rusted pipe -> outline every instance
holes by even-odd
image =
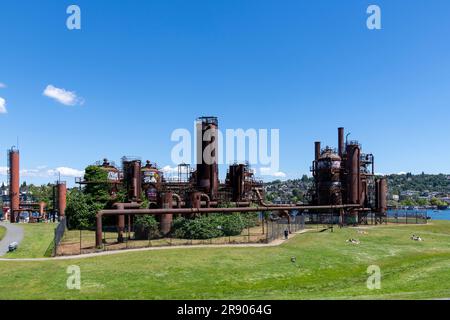
[[[102,215],[97,214],[96,219],[96,247],[98,248],[102,247]]]
[[[210,198],[207,194],[203,193],[200,195],[201,200],[203,198],[207,199],[206,200],[206,207],[209,208],[210,206]]]
[[[160,216],[160,230],[163,235],[165,235],[169,233],[170,232],[173,218],[173,214],[171,213],[167,213]],[[166,210],[170,210],[172,208],[173,200],[173,193],[169,191],[160,194],[161,207]]]
[[[126,209],[135,208],[140,208],[140,204],[135,202],[130,202],[132,203],[114,203],[113,206],[115,208],[122,208]]]
[[[123,243],[124,239],[123,235],[125,227],[125,215],[123,214],[119,215],[118,214],[117,226],[118,232],[118,236],[117,240],[119,243]],[[122,212],[125,210],[125,204],[119,203],[116,205],[117,211]]]
[[[198,213],[222,213],[245,212],[263,212],[267,211],[294,210],[308,210],[331,209],[357,208],[361,206],[354,204],[356,205],[335,205],[313,206],[298,206],[272,207],[274,206],[266,207],[245,207],[223,208],[185,208],[163,209],[132,209],[100,210],[96,216],[97,223],[96,234],[96,246],[101,248],[102,242],[102,217],[108,215],[122,215],[126,214],[131,215],[145,215],[147,214],[152,215],[177,214],[192,215]]]
[[[175,198],[176,202],[176,206],[177,208],[181,208],[182,204],[182,200],[180,196],[178,194],[174,193],[173,192],[172,197]]]
[[[360,208],[361,206],[357,204],[347,204],[345,205],[333,205],[311,206],[284,206],[254,207],[242,207],[220,208],[184,208],[162,209],[139,209],[117,210],[106,209],[98,211],[97,216],[110,215],[118,215],[123,214],[140,215],[147,214],[154,215],[158,215],[170,213],[179,214],[208,213],[221,213],[244,212],[276,211],[285,210],[312,210],[331,209],[329,210],[348,208]]]

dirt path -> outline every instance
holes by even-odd
[[[5,255],[8,251],[8,247],[12,242],[16,242],[20,244],[20,243],[23,238],[24,233],[22,227],[16,224],[13,224],[5,222],[1,222],[0,225],[1,226],[5,227],[7,231],[4,237],[0,242],[0,256],[1,256]]]
[[[85,254],[69,256],[61,256],[50,258],[24,258],[10,259],[0,258],[1,262],[5,261],[20,262],[44,261],[65,260],[70,260],[79,259],[102,256],[118,254],[125,253],[146,251],[161,250],[185,249],[200,248],[232,248],[255,247],[271,247],[278,246],[291,239],[297,235],[310,231],[310,229],[302,230],[295,233],[291,234],[289,240],[279,239],[271,242],[267,244],[260,243],[250,244],[235,244],[213,245],[194,245],[172,246],[152,247],[132,249],[128,249],[113,251],[105,251],[94,253]]]

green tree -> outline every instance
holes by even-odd
[[[86,167],[85,172],[84,178],[87,183],[84,192],[87,196],[88,195],[97,201],[101,203],[107,203],[110,199],[110,194],[109,192],[110,186],[108,182],[108,175],[107,171],[102,168],[98,166],[93,165]]]
[[[73,189],[68,193],[66,210],[65,212],[69,229],[87,229],[93,226],[95,222],[96,210],[98,206],[89,196],[83,193],[78,191],[77,189]]]

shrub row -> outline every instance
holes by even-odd
[[[237,213],[229,215],[219,214],[214,214],[207,216],[202,216],[194,219],[178,218],[173,221],[172,234],[175,238],[190,239],[208,239],[226,236],[233,236],[240,235],[245,228],[255,226],[257,223],[257,215],[250,214],[243,215]]]

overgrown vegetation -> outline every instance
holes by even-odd
[[[74,189],[68,192],[67,199],[67,206],[65,211],[67,220],[67,224],[70,229],[89,229],[95,225],[95,218],[96,214],[99,210],[103,209],[105,205],[94,200],[93,197],[88,194],[83,193],[76,189]]]
[[[160,236],[159,231],[159,224],[153,216],[147,215],[140,215],[135,217],[134,224],[135,239],[139,240],[152,239],[156,238]]]
[[[108,182],[108,178],[107,171],[100,167],[94,165],[86,167],[85,172],[84,179],[87,183],[83,190],[73,189],[68,192],[67,201],[67,205],[65,213],[67,218],[68,227],[71,229],[89,229],[94,227],[96,214],[100,210],[109,207],[113,201],[123,201],[124,197],[123,193],[117,193],[116,197],[113,199],[110,194],[110,185]]]
[[[254,226],[257,224],[258,218],[257,214],[243,214],[235,213],[230,215],[220,214],[212,214],[208,216],[203,216],[193,219],[189,219],[181,217],[174,220],[172,232],[173,236],[177,238],[188,239],[210,239],[225,236],[233,236],[240,235],[245,228],[249,228]]]

